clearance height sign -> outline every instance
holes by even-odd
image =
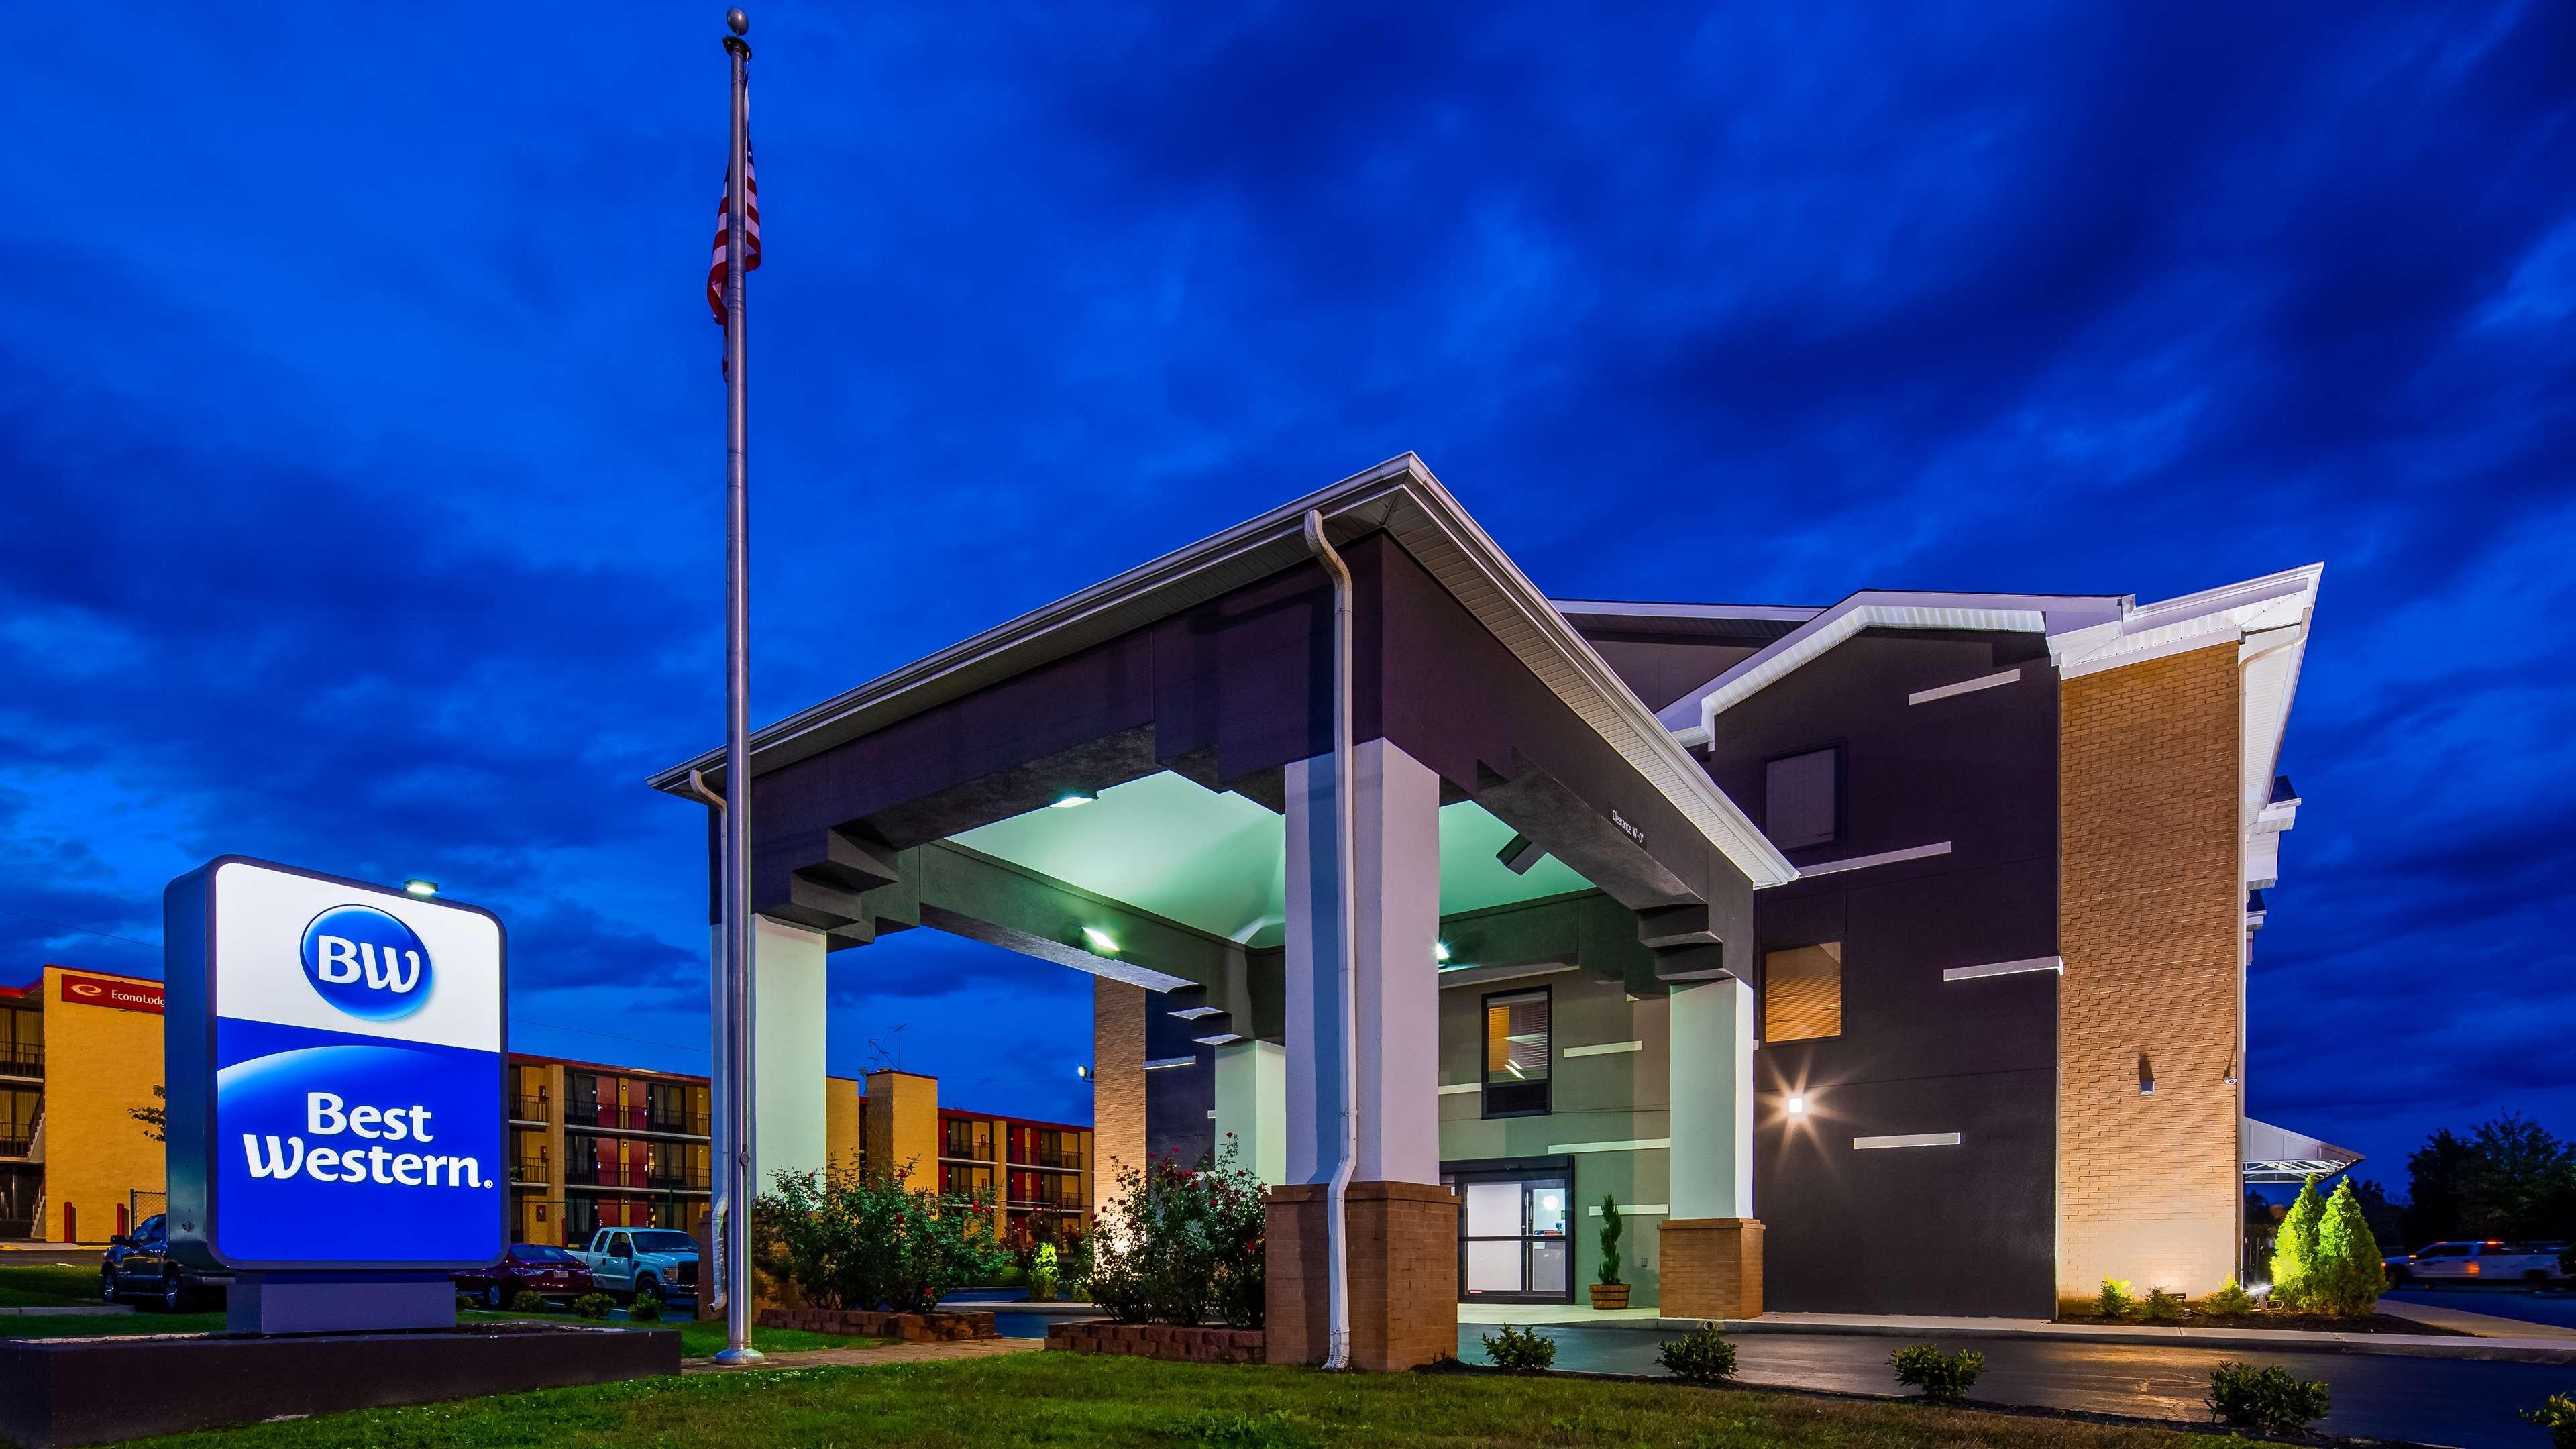
[[[173,1242],[190,1257],[239,1270],[428,1269],[480,1266],[498,1260],[507,1243],[504,930],[490,912],[239,857],[225,857],[172,883],[165,897],[169,1198]]]

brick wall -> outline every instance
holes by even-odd
[[[2243,936],[2239,784],[2240,674],[2234,646],[2217,645],[2065,681],[2061,717],[2061,941],[2058,1278],[2061,1297],[2091,1297],[2104,1275],[2129,1280],[2142,1296],[2151,1286],[2204,1295],[2235,1274],[2241,1214],[2238,1126],[2242,1105],[2239,1041]],[[2142,1054],[2153,1072],[2154,1094],[2140,1092]]]
[[[1142,1167],[1146,1156],[1145,1072],[1146,991],[1139,986],[1095,976],[1093,1073],[1094,1079],[1092,1165],[1089,1181],[1091,1210],[1097,1213],[1114,1190],[1121,1166]]]

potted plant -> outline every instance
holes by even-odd
[[[1620,1243],[1623,1227],[1614,1195],[1605,1195],[1600,1209],[1603,1221],[1599,1238],[1601,1260],[1596,1283],[1590,1287],[1591,1307],[1597,1311],[1622,1310],[1629,1306],[1630,1287],[1620,1277]]]

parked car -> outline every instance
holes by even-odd
[[[169,1251],[166,1214],[156,1214],[144,1219],[131,1233],[114,1235],[102,1256],[101,1299],[110,1305],[133,1298],[171,1312],[186,1311],[203,1301],[220,1298],[229,1289],[231,1274],[217,1270],[202,1269],[173,1257]]]
[[[589,1268],[598,1290],[628,1296],[640,1293],[661,1297],[694,1296],[698,1282],[699,1264],[697,1243],[689,1233],[668,1229],[601,1228],[596,1231],[588,1249],[575,1255]]]
[[[2438,1242],[2411,1254],[2393,1255],[2382,1261],[2392,1285],[2420,1284],[2429,1288],[2447,1282],[2542,1284],[2566,1278],[2558,1245],[2513,1243],[2500,1240]]]
[[[458,1292],[478,1297],[488,1309],[504,1309],[522,1292],[533,1292],[550,1301],[568,1301],[594,1291],[594,1278],[587,1264],[560,1247],[529,1243],[512,1243],[501,1262],[490,1267],[457,1271],[451,1275]]]

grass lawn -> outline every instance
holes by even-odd
[[[75,1337],[220,1332],[226,1325],[226,1315],[220,1311],[171,1315],[152,1311],[115,1315],[13,1315],[0,1317],[0,1338]],[[812,1349],[874,1346],[872,1339],[759,1327],[754,1332],[754,1347],[765,1351],[782,1352]],[[709,1357],[723,1348],[726,1342],[723,1322],[674,1321],[651,1324],[606,1323],[598,1326],[638,1329],[668,1327],[681,1331],[683,1357]],[[519,1317],[571,1323],[582,1322],[567,1315],[517,1315],[477,1312],[459,1313],[460,1323],[468,1325]]]
[[[1175,1365],[1128,1358],[1034,1353],[960,1362],[703,1375],[318,1418],[147,1441],[160,1449],[335,1449],[339,1446],[564,1446],[902,1446],[906,1449],[991,1449],[995,1446],[1215,1446],[1219,1449],[1298,1449],[1348,1443],[1431,1449],[1548,1445],[1697,1449],[1944,1449],[2184,1449],[2243,1440],[1877,1403],[1591,1380],[1456,1374],[1327,1375],[1313,1370]]]
[[[100,1274],[96,1266],[34,1265],[0,1265],[0,1307],[57,1306],[98,1301]]]
[[[727,1347],[727,1336],[724,1321],[673,1318],[643,1325],[613,1320],[593,1326],[642,1329],[671,1328],[680,1331],[683,1358],[709,1357]],[[783,1352],[815,1349],[876,1346],[876,1339],[774,1328],[754,1327],[751,1346],[760,1351]],[[579,1324],[587,1322],[567,1314],[529,1315],[473,1311],[459,1313],[460,1324],[518,1319]]]

